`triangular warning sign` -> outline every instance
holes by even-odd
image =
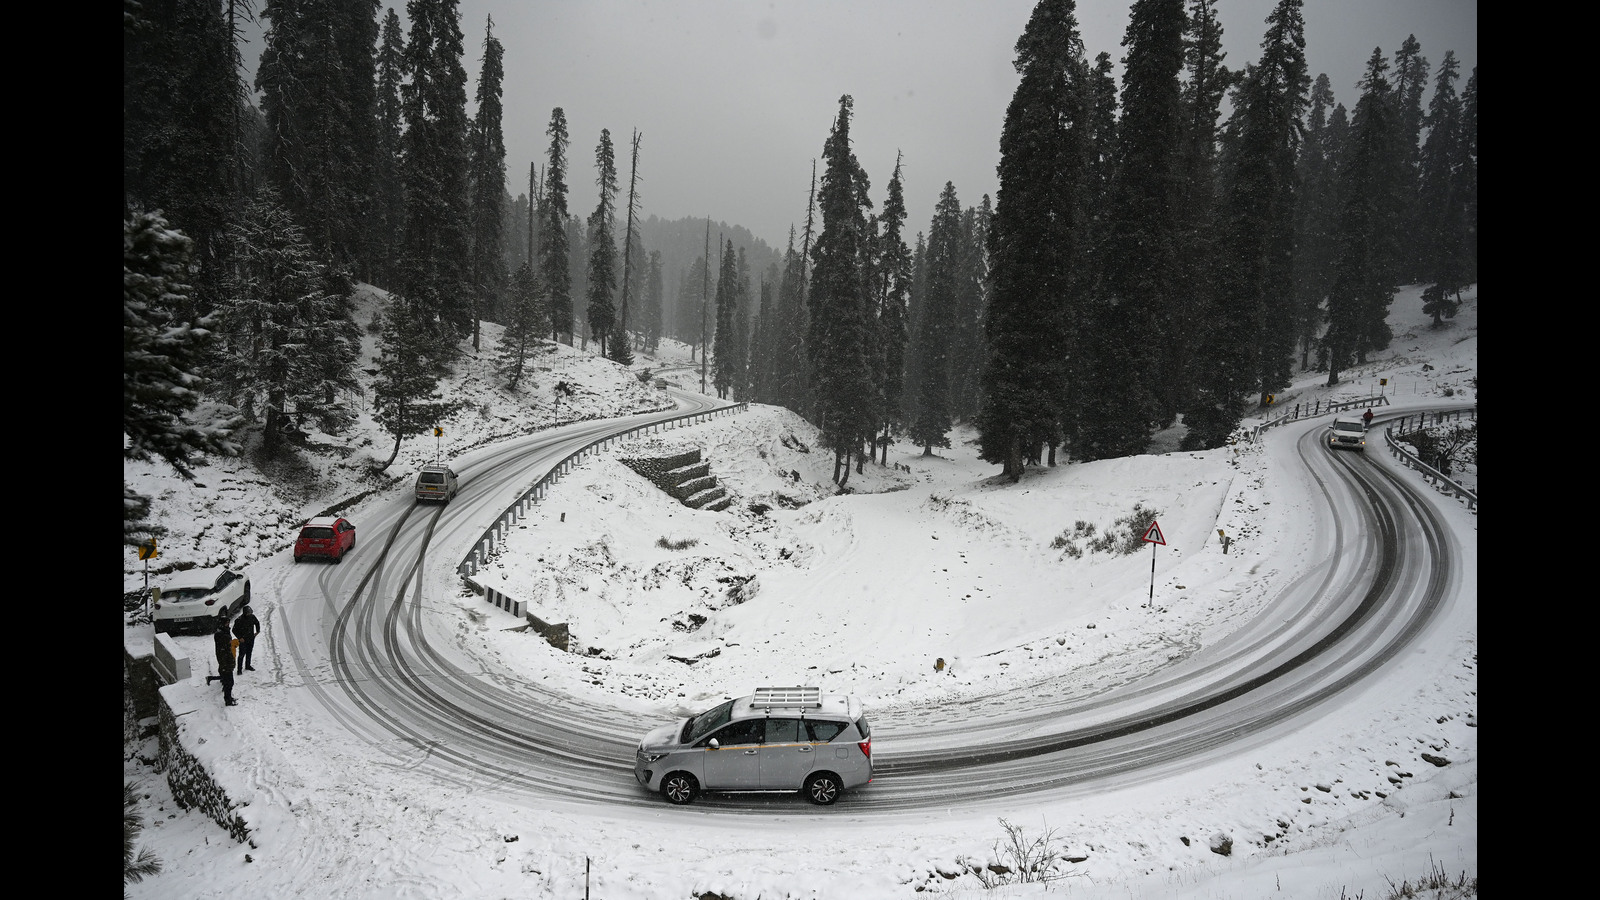
[[[1157,522],[1153,521],[1145,533],[1142,539],[1143,541],[1163,545],[1166,543]]]

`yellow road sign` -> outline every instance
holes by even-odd
[[[139,545],[138,549],[139,555],[139,559],[146,560],[156,558],[158,554],[156,542],[153,538]]]

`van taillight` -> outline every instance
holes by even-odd
[[[865,741],[858,742],[858,746],[866,757],[870,758],[871,750],[871,743],[870,738]]]

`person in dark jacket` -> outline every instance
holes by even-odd
[[[246,605],[232,627],[232,633],[238,639],[237,672],[241,674],[247,669],[254,670],[251,664],[254,640],[261,630],[258,618],[254,615],[250,606]]]
[[[237,704],[233,696],[234,666],[233,638],[230,630],[227,609],[225,608],[219,612],[214,634],[215,652],[219,672],[218,676],[223,684],[225,704],[230,707]]]

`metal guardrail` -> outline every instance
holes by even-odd
[[[1423,430],[1429,425],[1441,425],[1448,421],[1459,421],[1464,414],[1476,421],[1476,406],[1466,409],[1408,415],[1386,426],[1384,432],[1386,446],[1394,457],[1409,468],[1419,471],[1426,481],[1442,492],[1452,494],[1466,503],[1467,508],[1477,510],[1478,497],[1475,492],[1467,489],[1418,457],[1403,443],[1396,439],[1396,434],[1405,434]]]
[[[614,444],[641,436],[699,423],[714,418],[747,411],[749,402],[740,402],[729,406],[689,413],[641,425],[592,441],[569,454],[517,498],[491,527],[487,529],[457,567],[458,574],[469,579],[494,555],[512,526],[531,510],[532,505],[545,497],[550,487],[594,450],[608,448]]]
[[[1389,401],[1386,395],[1337,402],[1320,400],[1296,405],[1279,416],[1256,426],[1250,431],[1248,437],[1253,442],[1258,439],[1260,433],[1269,428],[1306,418],[1313,418],[1339,411],[1357,408],[1369,408],[1377,406],[1388,405]]]

